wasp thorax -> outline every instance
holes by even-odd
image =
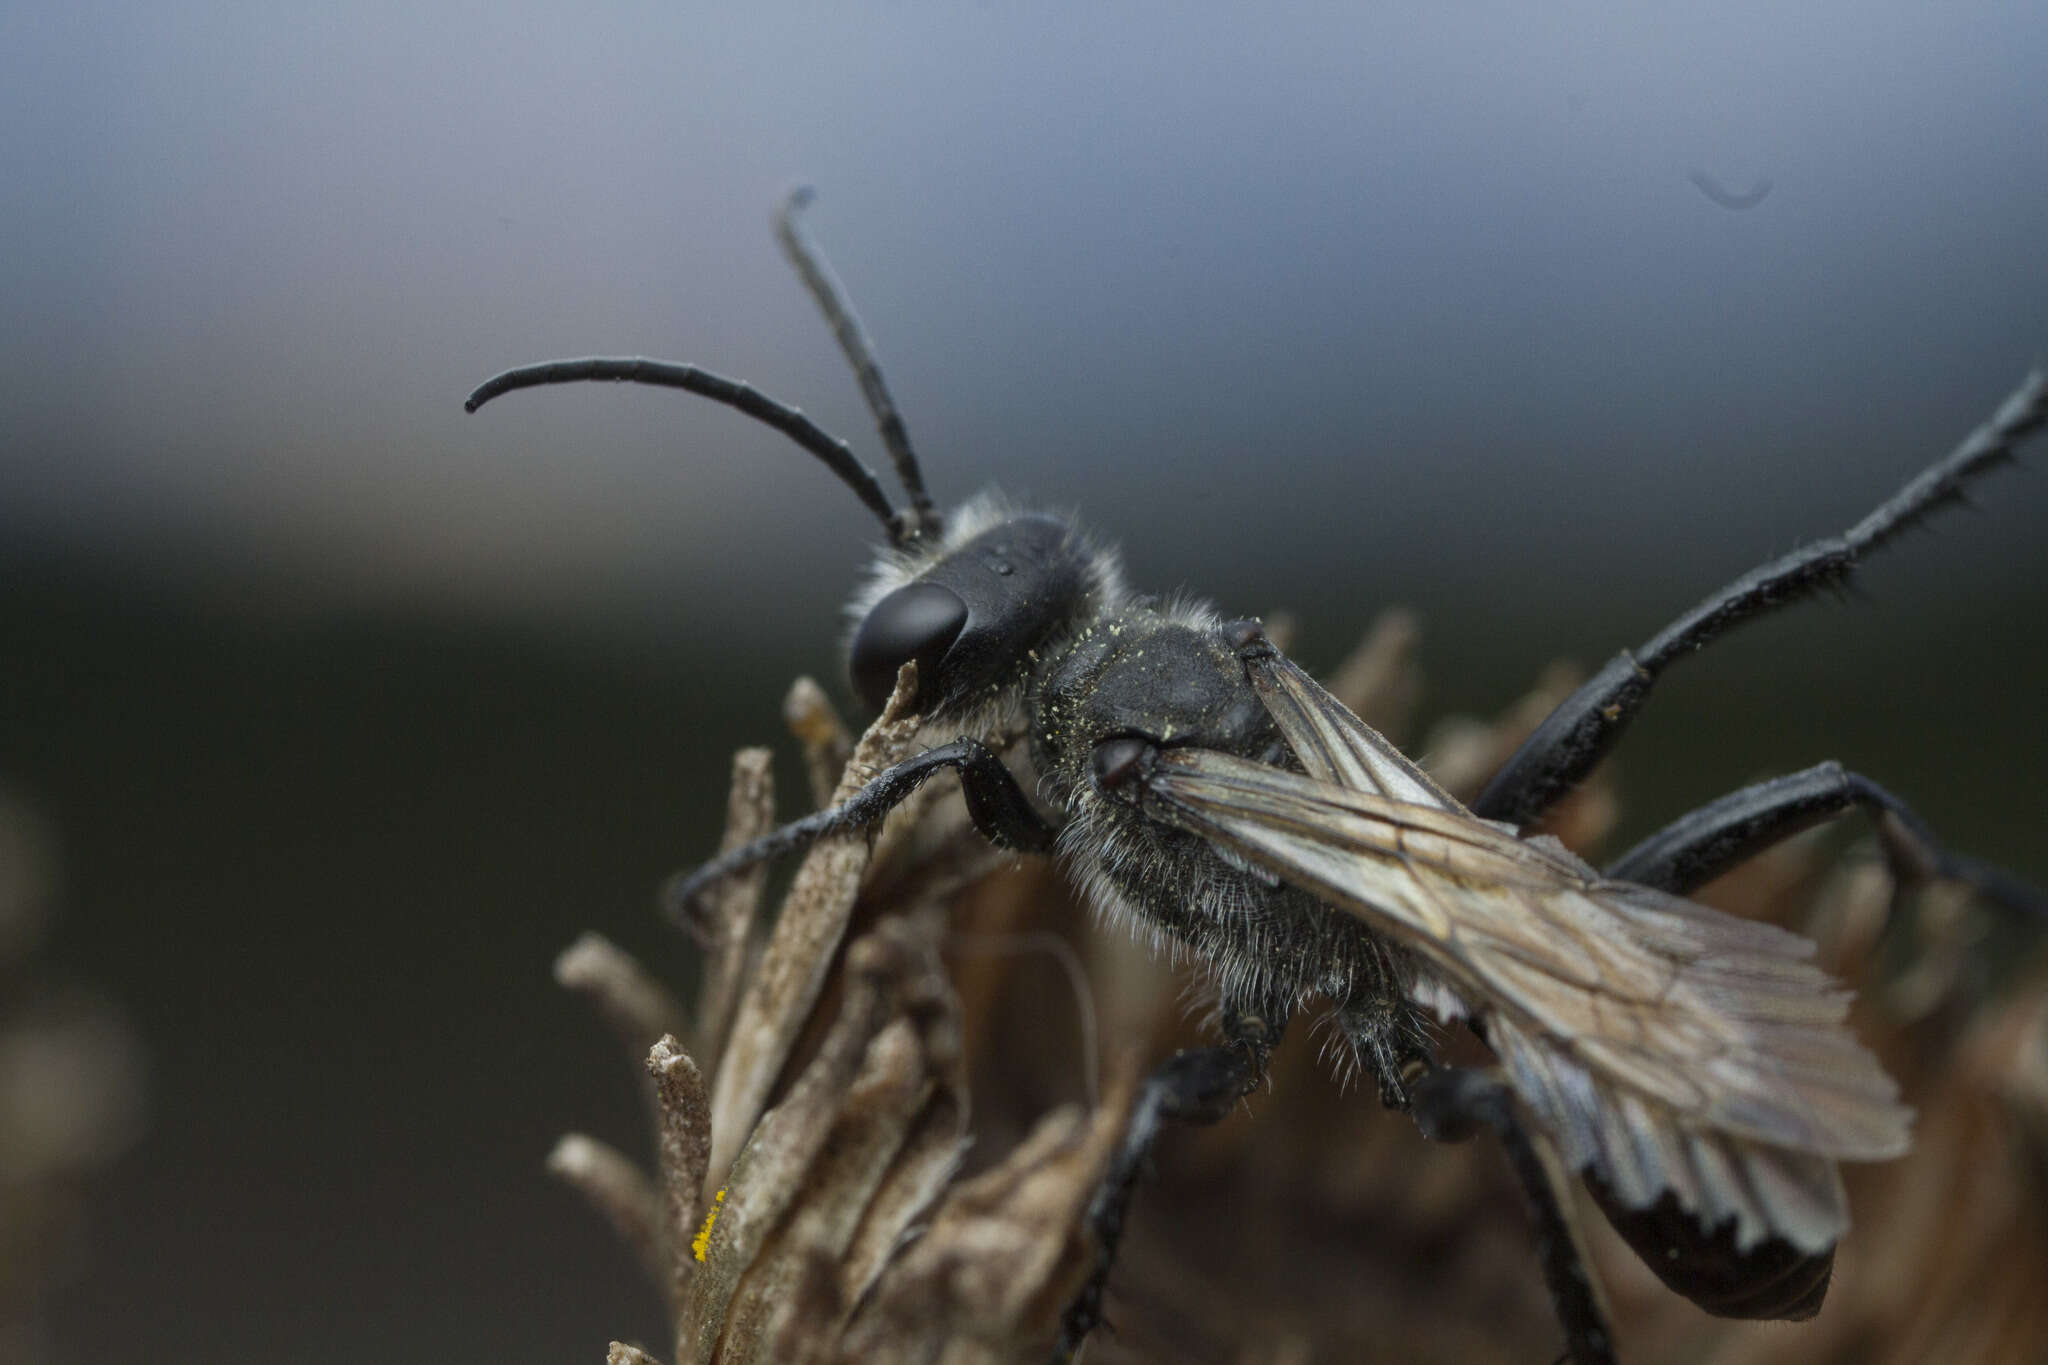
[[[1150,756],[1158,750],[1191,744],[1261,758],[1277,746],[1277,730],[1245,675],[1243,663],[1215,623],[1200,612],[1131,607],[1095,624],[1046,675],[1039,696],[1034,741],[1038,766],[1057,786],[1069,791],[1085,783],[1106,794],[1135,801]]]

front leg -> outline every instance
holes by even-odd
[[[724,854],[670,883],[662,896],[664,910],[675,923],[688,927],[701,894],[715,883],[766,860],[801,851],[825,836],[846,829],[876,825],[937,772],[950,767],[958,772],[969,815],[978,831],[999,847],[1030,853],[1050,853],[1057,831],[1038,813],[1001,759],[980,740],[964,737],[907,759],[880,774],[840,806],[812,814]]]

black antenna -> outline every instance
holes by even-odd
[[[927,490],[904,423],[887,388],[872,345],[825,260],[797,222],[798,213],[816,196],[813,187],[800,184],[789,193],[776,216],[776,234],[780,245],[824,315],[855,374],[910,503],[908,535],[914,539],[938,527],[938,516]]]
[[[546,385],[588,381],[627,382],[682,389],[723,403],[780,431],[823,461],[881,520],[893,544],[901,546],[918,534],[922,524],[914,517],[907,521],[894,510],[875,473],[859,461],[845,442],[825,432],[799,410],[764,395],[747,384],[690,365],[635,357],[611,358],[594,357],[547,362],[508,370],[485,381],[465,400],[465,410],[472,413],[491,400],[511,391]]]

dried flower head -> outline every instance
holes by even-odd
[[[706,962],[693,1016],[619,951],[586,937],[557,964],[562,982],[590,994],[651,1074],[658,1176],[590,1138],[564,1139],[553,1165],[604,1211],[669,1299],[679,1361],[1045,1361],[1064,1305],[1098,1263],[1085,1212],[1127,1118],[1134,1068],[1127,1059],[1096,1096],[1098,1034],[1148,1064],[1204,1040],[1199,988],[1126,939],[1095,931],[1052,865],[998,855],[935,781],[868,839],[838,834],[810,853],[770,928],[762,925],[759,871],[726,884],[696,926]],[[1708,888],[1705,899],[1812,935],[1830,972],[1859,986],[1858,1028],[1922,1110],[1914,1153],[1903,1161],[1848,1171],[1858,1224],[1820,1318],[1797,1328],[1712,1319],[1663,1288],[1589,1206],[1582,1211],[1625,1355],[1712,1362],[2033,1359],[2048,1336],[2048,1061],[2048,971],[2035,959],[1994,992],[1985,979],[1985,913],[1944,889],[1899,896],[1880,862],[1812,836],[1774,850]],[[1326,1074],[1315,1028],[1300,1029],[1275,1055],[1268,1088],[1215,1128],[1169,1133],[1138,1194],[1087,1363],[1523,1360],[1557,1337],[1515,1185],[1494,1143],[1437,1146]],[[905,687],[855,747],[817,686],[803,681],[787,703],[819,806],[842,798],[919,742]],[[1421,686],[1413,619],[1390,612],[1332,677],[1332,689],[1369,724],[1403,743]],[[1453,793],[1470,796],[1576,680],[1555,666],[1497,720],[1445,720],[1420,747]],[[1610,763],[1557,808],[1546,828],[1589,854],[1613,827],[1620,807]],[[735,759],[726,845],[749,841],[774,822],[766,751],[744,750]],[[614,1362],[651,1360],[634,1347],[614,1345]]]
[[[1123,1126],[1129,1083],[1095,1106],[1063,1105],[1039,1116],[1026,1139],[972,1178],[960,1178],[969,1134],[962,1008],[940,958],[950,903],[997,860],[935,794],[894,815],[872,848],[861,831],[830,837],[810,851],[770,927],[759,926],[760,876],[726,885],[696,927],[707,951],[694,1024],[670,995],[618,949],[588,936],[561,956],[557,978],[591,997],[635,1052],[645,1051],[657,1132],[658,1175],[651,1179],[620,1153],[586,1136],[559,1143],[550,1167],[585,1193],[637,1253],[670,1302],[677,1362],[1038,1362],[1049,1352],[1063,1308],[1095,1265],[1085,1213]],[[843,799],[916,742],[913,668],[878,722],[853,746],[827,799]],[[750,840],[773,820],[766,753],[753,749],[736,756],[727,842]],[[792,691],[790,717],[816,774],[846,751],[843,730],[813,683]],[[613,1360],[648,1360],[637,1348],[614,1345]],[[707,1076],[694,1057],[718,1059]]]

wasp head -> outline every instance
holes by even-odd
[[[887,699],[902,663],[916,661],[920,683],[918,710],[927,717],[960,723],[986,705],[1013,699],[1036,666],[1104,606],[1122,600],[1121,578],[1114,555],[1090,544],[1069,521],[1048,514],[1019,511],[990,495],[955,512],[939,534],[886,550],[869,582],[849,609],[855,623],[848,650],[848,669],[855,692],[877,710]]]

